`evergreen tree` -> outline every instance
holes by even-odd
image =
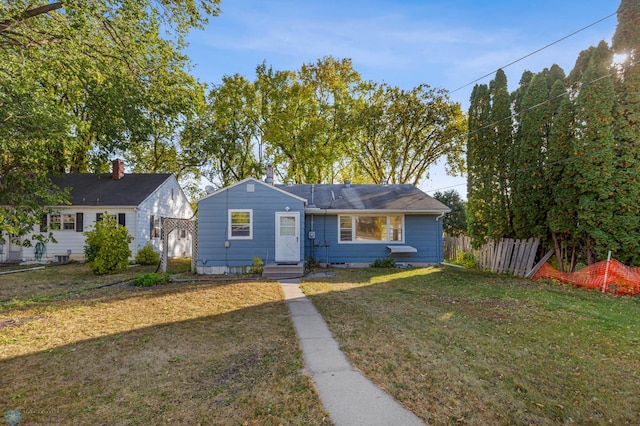
[[[546,74],[548,69],[541,73],[534,75],[524,92],[520,104],[519,125],[514,144],[515,148],[514,158],[517,169],[514,180],[512,201],[514,230],[517,238],[543,237],[547,236],[546,213],[550,204],[549,184],[545,179],[544,172],[550,127],[551,110],[547,101],[549,97]]]
[[[618,252],[620,248],[614,235],[616,224],[614,217],[616,200],[614,176],[616,172],[616,161],[613,149],[615,145],[613,130],[613,114],[615,94],[612,78],[601,78],[609,74],[612,60],[612,54],[606,42],[602,41],[597,48],[590,49],[590,58],[582,77],[582,84],[576,99],[576,121],[577,157],[574,165],[577,171],[576,184],[580,195],[578,202],[578,221],[577,230],[583,237],[585,253],[588,263],[605,258],[608,250]]]
[[[640,174],[639,170],[640,162],[640,63],[640,3],[635,0],[622,0],[618,12],[618,25],[612,40],[612,50],[624,59],[614,80],[617,100],[614,114],[615,122],[614,130],[617,149],[617,167],[614,181],[617,203],[615,212],[616,228],[620,230],[618,241],[620,248],[616,256],[618,260],[640,266]]]
[[[495,77],[490,84],[491,107],[490,120],[494,134],[492,138],[493,146],[493,154],[484,159],[492,175],[488,177],[487,185],[491,193],[491,208],[489,212],[488,229],[489,238],[496,239],[513,236],[510,193],[509,186],[510,163],[509,159],[511,155],[513,140],[513,122],[511,116],[511,101],[507,85],[507,78],[503,70],[498,70]]]
[[[576,207],[578,198],[576,184],[576,170],[571,160],[576,156],[575,125],[573,102],[566,90],[563,81],[557,79],[551,91],[552,97],[559,96],[562,92],[564,95],[556,100],[558,104],[557,112],[553,119],[549,142],[548,156],[547,177],[552,184],[551,203],[547,218],[560,270],[564,271],[564,265],[568,265],[568,269],[572,270],[575,263],[576,247],[575,233],[577,221],[577,214]]]
[[[492,207],[490,201],[490,187],[487,183],[492,171],[487,166],[487,159],[491,154],[491,137],[489,128],[490,120],[490,97],[488,85],[475,85],[470,100],[470,106],[468,114],[469,130],[467,145],[467,180],[468,190],[467,217],[468,231],[474,245],[478,246],[487,241],[488,233],[489,213]]]

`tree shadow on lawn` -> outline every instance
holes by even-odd
[[[297,340],[277,283],[227,283],[173,285],[93,297],[81,300],[61,301],[32,308],[45,312],[46,317],[0,331],[0,390],[0,406],[6,410],[20,410],[24,424],[240,424],[246,421],[262,424],[321,424],[326,417],[309,377],[303,373],[304,364]]]

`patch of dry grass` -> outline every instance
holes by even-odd
[[[566,286],[448,268],[447,269],[381,270],[339,271],[335,278],[309,280],[303,283],[303,289],[326,319],[332,331],[353,364],[407,407],[431,424],[527,424],[546,425],[567,423],[586,424],[640,424],[640,299],[608,295]]]
[[[47,265],[44,269],[40,269],[0,275],[0,309],[7,307],[12,307],[31,304],[43,301],[48,301],[54,298],[64,298],[73,295],[81,295],[87,291],[93,290],[98,287],[120,282],[133,278],[139,275],[155,271],[158,265],[146,266],[134,266],[115,274],[105,275],[96,275],[83,263],[71,263],[62,265]],[[167,270],[171,273],[181,273],[190,269],[190,259],[171,259]],[[11,267],[0,269],[4,272],[17,269]]]
[[[226,282],[222,283],[178,283],[143,289],[121,285],[85,292],[81,298],[62,298],[3,309],[0,316],[13,322],[0,331],[0,412],[15,409],[20,410],[24,424],[274,424],[322,424],[326,416],[309,378],[303,374],[303,360],[278,283],[252,282]]]

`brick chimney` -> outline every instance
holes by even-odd
[[[112,179],[114,180],[118,180],[124,177],[124,163],[121,159],[116,159],[112,161]]]

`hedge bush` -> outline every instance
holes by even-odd
[[[154,265],[159,263],[159,255],[153,248],[150,244],[148,244],[140,250],[138,252],[135,258],[135,263],[142,265]]]
[[[94,229],[82,233],[86,238],[86,244],[84,250],[88,266],[97,274],[101,275],[113,273],[128,267],[128,260],[131,255],[131,251],[129,245],[133,240],[126,227],[119,225],[114,217],[105,212],[102,216],[102,220],[95,223]]]

